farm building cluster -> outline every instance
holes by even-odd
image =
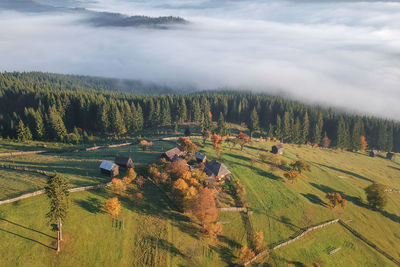
[[[182,151],[177,147],[175,147],[163,153],[161,157],[168,161],[173,162],[179,160],[183,160],[188,166],[192,170],[199,169],[203,169],[208,176],[205,182],[208,186],[212,186],[219,182],[230,179],[230,175],[231,173],[225,165],[215,160],[208,161],[206,155],[203,153],[197,152],[193,155],[190,155],[190,153],[186,153]],[[186,157],[194,156],[195,162],[190,164],[186,161]]]
[[[118,157],[120,156],[116,157],[114,162],[105,160],[104,159],[100,165],[100,169],[102,173],[108,176],[113,177],[117,176],[118,175],[120,170],[122,171],[126,171],[130,168],[134,168],[134,165],[133,160],[129,157]]]

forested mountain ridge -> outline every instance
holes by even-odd
[[[77,132],[93,134],[139,132],[143,129],[185,122],[195,122],[200,124],[202,128],[225,133],[224,122],[246,123],[253,132],[261,130],[260,135],[274,137],[287,142],[303,144],[307,142],[318,144],[329,139],[329,146],[357,150],[361,147],[360,137],[365,136],[370,149],[400,152],[400,123],[379,118],[342,113],[332,110],[308,105],[274,96],[241,92],[208,92],[189,94],[138,95],[116,92],[116,87],[107,79],[82,76],[74,76],[39,73],[2,73],[0,77],[0,133],[3,138],[10,138],[65,141],[70,136]],[[218,121],[218,127],[213,129],[212,120]]]

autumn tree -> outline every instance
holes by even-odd
[[[199,149],[189,138],[181,137],[180,137],[177,142],[178,145],[181,151],[185,151],[185,152],[193,154],[199,151]]]
[[[136,179],[137,175],[137,174],[133,168],[129,168],[127,172],[127,177],[132,180],[132,181]]]
[[[204,225],[205,223],[209,223],[213,222],[217,219],[218,215],[218,210],[216,204],[215,199],[210,189],[208,188],[200,188],[198,193],[196,197],[194,199],[192,210],[192,212],[197,219]]]
[[[285,177],[292,182],[292,184],[300,178],[300,173],[298,171],[294,170],[288,170],[290,171],[286,171],[284,174]]]
[[[236,137],[237,142],[240,146],[242,151],[243,151],[244,145],[250,143],[251,143],[251,141],[250,137],[246,134],[242,132],[240,132]]]
[[[69,198],[69,186],[65,177],[57,173],[56,173],[54,177],[50,178],[45,188],[47,196],[50,200],[50,210],[47,214],[47,217],[49,217],[50,221],[57,224],[57,252],[60,252],[60,241],[62,241],[62,223],[65,219],[67,215]]]
[[[386,206],[387,202],[387,197],[386,188],[383,184],[374,183],[364,189],[367,196],[367,200],[368,202],[373,208],[381,210]]]
[[[213,143],[213,147],[216,152],[218,156],[219,157],[220,157],[223,149],[222,146],[222,138],[221,136],[217,134],[213,134],[211,137],[211,139]]]
[[[296,171],[301,174],[304,171],[310,171],[310,165],[305,161],[300,159],[295,161],[290,164],[291,169]]]
[[[126,180],[125,182],[122,180],[117,178],[113,178],[111,184],[111,189],[113,193],[119,195],[123,195],[126,190]]]
[[[255,232],[252,236],[252,242],[254,250],[258,253],[259,253],[265,249],[266,247],[265,243],[264,242],[264,233],[262,232]]]
[[[360,136],[361,150],[361,151],[365,151],[367,149],[368,145],[367,141],[366,140],[365,136]]]
[[[238,264],[242,264],[247,262],[256,256],[253,250],[249,248],[245,245],[240,249],[238,254],[237,261]]]
[[[219,235],[220,237],[223,233],[223,225],[219,222],[215,223],[211,223],[204,226],[204,230],[206,231],[208,235],[212,240],[216,240]]]
[[[208,130],[203,131],[203,135],[202,133],[203,139],[203,144],[205,144],[206,140],[210,138],[211,136],[211,132]]]
[[[120,213],[121,209],[121,204],[117,197],[113,197],[113,198],[108,199],[105,204],[105,210],[113,219],[117,219]]]
[[[263,162],[266,162],[269,156],[266,152],[260,152],[258,155],[259,159]]]
[[[144,152],[147,148],[148,149],[153,146],[153,143],[145,140],[141,140],[139,144],[142,148],[142,149]]]
[[[182,177],[184,173],[185,173],[189,171],[189,168],[185,160],[181,159],[180,159],[173,162],[169,165],[169,172],[172,178],[177,179]]]
[[[326,134],[325,132],[325,135],[323,139],[322,140],[322,147],[325,148],[329,148],[331,143],[331,141]]]
[[[347,202],[345,199],[343,199],[340,193],[336,192],[337,193],[328,193],[326,194],[326,198],[330,201],[331,205],[331,207],[335,208],[336,206],[341,205],[342,209],[343,208],[346,206]]]

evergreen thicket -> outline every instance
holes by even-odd
[[[372,117],[347,114],[336,110],[312,106],[280,97],[244,92],[206,92],[190,94],[150,95],[138,95],[108,91],[111,86],[103,79],[43,73],[0,73],[0,135],[4,138],[11,138],[23,140],[55,140],[69,142],[78,142],[89,135],[137,133],[144,129],[186,122],[197,122],[203,130],[209,130],[224,134],[229,133],[225,123],[247,124],[251,134],[258,132],[264,136],[275,137],[286,142],[302,144],[309,142],[322,145],[324,139],[329,138],[331,146],[346,149],[359,150],[361,146],[360,135],[367,137],[368,149],[375,149],[400,152],[400,123],[394,121]],[[217,122],[217,128],[213,127],[212,121]]]

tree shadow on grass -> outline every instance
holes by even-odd
[[[390,213],[384,210],[378,210],[370,206],[365,203],[358,197],[350,196],[341,191],[335,190],[334,189],[324,185],[320,184],[310,183],[312,186],[316,188],[325,193],[332,193],[336,192],[340,193],[343,198],[352,203],[360,207],[361,207],[374,211],[378,212],[385,217],[393,221],[394,222],[400,223],[400,216],[396,215],[397,214]]]
[[[41,242],[28,237],[26,237],[16,233],[3,229],[0,228],[0,231],[16,236],[24,239],[41,245],[53,250],[55,250],[55,248],[53,247],[51,247]]]
[[[233,254],[233,250],[228,247],[220,245],[215,245],[217,246],[210,246],[212,249],[220,255],[221,259],[231,267],[235,266],[237,265],[233,263],[236,258],[237,257]]]
[[[163,239],[159,239],[155,237],[151,236],[148,236],[143,239],[150,241],[152,244],[156,244],[157,246],[158,247],[169,252],[174,256],[179,256],[183,258],[187,258],[188,257],[184,254],[177,248],[171,243]]]
[[[0,218],[0,220],[14,225],[25,229],[28,230],[41,234],[48,237],[56,239],[56,238],[52,236],[37,230],[27,227],[11,221],[4,218]]]
[[[103,213],[102,206],[103,208],[103,204],[99,199],[92,197],[88,197],[87,200],[74,200],[75,203],[81,207],[89,212],[94,214],[99,213]]]
[[[301,193],[301,195],[302,195],[306,198],[312,203],[318,205],[322,205],[320,206],[326,207],[326,203],[323,201],[317,196],[313,194],[307,193],[308,194]]]
[[[393,169],[396,170],[400,171],[400,168],[399,168],[392,166],[389,165],[388,167]]]
[[[373,180],[366,177],[353,172],[341,169],[335,167],[322,164],[314,162],[313,162],[314,164],[331,169],[332,170],[340,172],[357,178],[370,182],[374,182]]]

